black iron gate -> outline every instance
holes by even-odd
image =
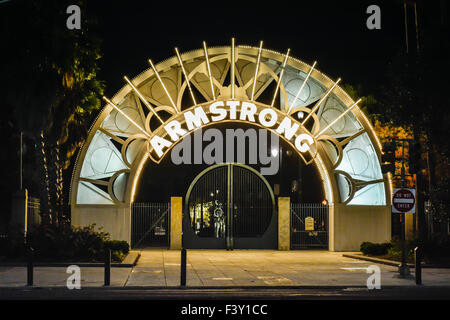
[[[315,203],[310,204],[304,203],[291,203],[291,249],[298,249],[317,248],[328,249],[328,226],[329,206]]]
[[[267,181],[255,170],[243,164],[221,164],[210,167],[198,175],[191,184],[186,197],[185,210],[183,221],[183,245],[187,248],[217,248],[230,249],[257,248],[274,249],[277,245],[277,220],[273,193]]]
[[[158,247],[169,247],[170,243],[169,231],[170,221],[170,203],[132,203],[132,223],[131,244],[132,248],[149,246]]]

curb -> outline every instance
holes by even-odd
[[[76,265],[80,267],[104,267],[104,262],[58,262],[54,263],[46,262],[34,262],[33,265],[35,267],[67,267],[71,265]],[[118,268],[131,268],[135,266],[137,262],[140,257],[140,252],[130,252],[125,258],[122,263],[111,263],[111,267]],[[17,262],[7,263],[9,262],[1,263],[0,261],[0,267],[27,267],[27,262]]]
[[[400,266],[401,262],[390,260],[378,258],[356,254],[343,254],[343,257],[345,257],[362,260],[370,261],[393,266],[397,267]],[[424,262],[422,262],[421,267],[424,268],[437,268],[446,269],[450,268],[450,265],[442,265],[424,264]],[[407,266],[411,268],[415,268],[415,264],[411,263],[407,263]]]
[[[384,264],[392,266],[398,267],[402,264],[400,262],[384,259],[377,258],[360,255],[348,254],[343,254],[342,256],[344,257],[362,260],[373,262],[378,262],[376,263]],[[412,267],[414,267],[414,264],[407,263],[407,266],[411,268]]]

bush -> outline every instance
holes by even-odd
[[[129,251],[129,245],[126,241],[114,240],[110,240],[105,242],[105,247],[110,249],[113,251],[119,251],[125,254],[127,254]]]
[[[376,255],[374,256],[381,255],[385,255],[389,252],[387,251],[392,248],[392,244],[388,242],[384,243],[379,243],[363,242],[360,247],[360,251],[364,254],[369,255]]]
[[[128,252],[129,248],[128,244],[124,241],[112,241],[109,234],[102,231],[101,227],[95,230],[95,223],[86,227],[72,227],[69,225],[42,225],[30,230],[27,236],[28,243],[34,250],[34,256],[37,261],[71,261],[82,262],[87,261],[91,262],[96,261],[104,261],[105,248],[110,248],[112,251],[112,261],[121,261]],[[3,244],[4,250],[3,254],[10,258],[24,259],[25,255],[25,245],[23,236],[8,236],[8,244]]]

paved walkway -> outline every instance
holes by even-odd
[[[188,250],[187,257],[187,286],[324,286],[366,286],[368,275],[367,267],[371,265],[379,265],[381,272],[381,286],[415,286],[414,278],[400,279],[396,267],[366,261],[343,257],[343,253],[323,251],[285,251],[263,250],[236,250],[232,251],[218,250]],[[156,250],[142,250],[138,264],[133,268],[111,268],[111,286],[148,286],[163,287],[178,286],[180,282],[180,251]],[[66,268],[60,267],[35,267],[34,280],[35,286],[66,286],[67,277]],[[0,287],[18,287],[26,284],[26,267],[0,267]],[[450,269],[433,269],[423,268],[422,281],[425,286],[450,286]],[[81,267],[81,286],[103,286],[103,268],[95,267]]]

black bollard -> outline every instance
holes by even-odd
[[[180,285],[181,287],[185,287],[186,285],[186,250],[187,249],[183,248],[181,250],[181,274]]]
[[[414,250],[415,260],[415,279],[416,285],[421,285],[422,283],[422,279],[421,274],[422,276],[421,263],[421,249],[418,247],[417,246]]]
[[[105,253],[104,270],[104,284],[105,286],[109,286],[110,284],[110,280],[111,262],[111,250],[109,249],[105,249]]]
[[[33,248],[29,246],[27,249],[27,286],[33,286],[33,272],[34,274],[33,253],[34,249]]]

